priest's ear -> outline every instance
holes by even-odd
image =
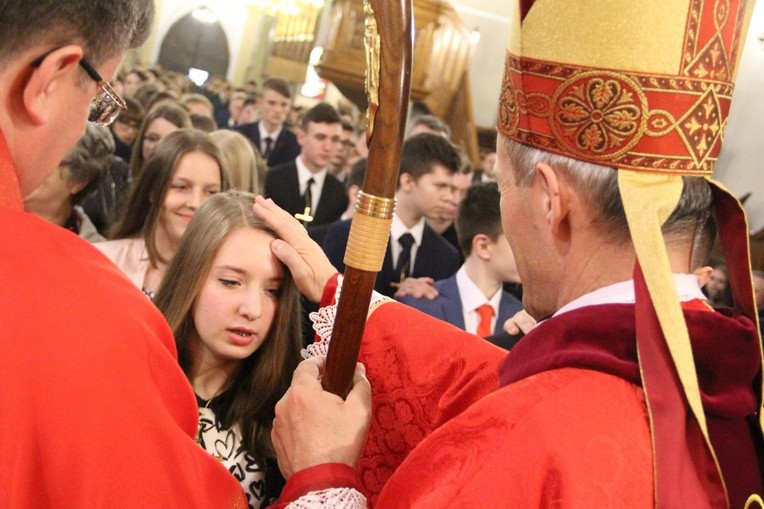
[[[31,63],[31,71],[22,84],[22,99],[23,111],[32,124],[39,125],[46,123],[51,116],[62,109],[71,96],[72,73],[80,74],[79,63],[83,55],[83,49],[77,45],[67,45],[42,55]]]

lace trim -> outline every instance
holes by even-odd
[[[329,489],[311,492],[288,504],[286,509],[311,509],[328,507],[339,509],[365,509],[367,506],[367,500],[361,493],[354,489],[350,488],[331,488]]]
[[[313,329],[319,337],[319,341],[313,343],[309,345],[301,351],[303,359],[321,355],[327,355],[337,310],[337,305],[341,294],[341,290],[344,279],[342,275],[338,275],[337,286],[332,304],[321,308],[317,312],[313,312],[309,314]],[[373,291],[369,307],[369,315],[381,304],[385,302],[391,302],[394,300],[375,291]]]

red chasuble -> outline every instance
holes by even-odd
[[[178,365],[173,336],[161,314],[102,254],[74,234],[21,211],[18,187],[2,189],[0,204],[0,413],[3,423],[0,429],[0,506],[19,508],[64,507],[207,507],[214,508],[247,507],[239,482],[194,442],[198,418],[194,394]],[[15,182],[13,166],[0,135],[0,186]]]
[[[498,387],[498,366],[506,356],[506,351],[478,337],[398,303],[389,303],[382,306],[372,314],[362,343],[359,359],[366,367],[367,375],[372,387],[372,419],[363,454],[358,467],[361,490],[374,506],[378,495],[390,476],[416,446],[436,429],[468,408],[471,404]]]
[[[411,454],[386,485],[379,499],[379,507],[446,507],[452,504],[512,507],[652,507],[654,494],[651,438],[636,358],[633,305],[615,304],[580,308],[541,324],[515,347],[502,366],[501,379],[504,386],[431,434]],[[704,405],[710,422],[716,422],[711,437],[717,445],[732,507],[742,507],[749,494],[762,492],[761,473],[755,453],[758,444],[747,423],[757,408],[753,388],[758,369],[755,327],[746,317],[690,310],[686,312],[699,373]]]
[[[542,323],[512,350],[501,367],[501,388],[491,391],[482,385],[469,392],[447,417],[433,422],[432,430],[404,459],[379,494],[377,507],[650,507],[654,506],[653,453],[647,414],[636,356],[633,304],[610,304],[577,309]],[[709,312],[707,308],[689,305],[685,313],[690,327],[704,404],[710,423],[712,440],[719,446],[719,458],[733,508],[752,493],[762,493],[761,472],[755,452],[761,446],[748,424],[757,407],[752,387],[760,367],[756,355],[756,327],[746,317]],[[460,365],[459,352],[474,351],[478,358],[482,340],[392,302],[382,306],[370,316],[364,342],[373,343],[386,336],[404,363],[393,370],[408,375],[410,371],[437,371],[439,366]],[[306,492],[297,485],[302,483],[314,490],[336,485],[349,486],[348,474],[329,473],[318,466],[290,479],[285,492],[293,496]],[[451,336],[448,341],[462,346],[444,357],[422,357],[418,368],[409,370],[405,362],[409,350],[435,355],[440,338]],[[442,392],[461,391],[465,378],[455,377],[450,385],[445,375],[435,391],[419,390],[423,406],[435,405]],[[389,396],[387,387],[371,377],[373,395],[372,412],[379,412],[380,401]],[[379,442],[379,417],[375,415],[368,441]],[[360,467],[357,486],[363,487],[371,501],[375,499]],[[375,372],[379,357],[365,357],[368,372]],[[482,353],[487,370],[493,362],[489,350]],[[380,364],[383,374],[394,359],[389,358]],[[368,463],[369,442],[360,465]],[[397,402],[403,408],[411,403],[404,397]],[[388,338],[382,329],[393,328]],[[463,365],[476,365],[474,357]],[[376,349],[367,343],[361,349]]]

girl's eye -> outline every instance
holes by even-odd
[[[233,287],[239,285],[238,281],[232,280],[230,279],[220,278],[219,281],[223,286],[228,287]]]
[[[184,190],[188,189],[188,186],[185,184],[172,184],[171,188],[179,190]]]
[[[279,297],[281,293],[282,289],[279,285],[279,287],[274,287],[266,289],[268,293],[274,297]]]
[[[209,196],[212,196],[219,193],[221,191],[217,189],[210,189],[205,193]]]

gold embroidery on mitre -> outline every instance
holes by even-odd
[[[726,49],[722,31],[730,18],[730,7],[729,0],[717,0],[713,9],[714,34],[698,52],[694,53],[688,52],[685,56],[687,63],[684,69],[685,75],[699,78],[726,81],[730,79],[730,62],[727,47]]]
[[[577,61],[555,61],[553,52],[539,58],[507,52],[505,72],[497,129],[504,135],[526,145],[592,162],[629,170],[691,175],[710,175],[719,152],[734,86],[731,82],[745,25],[750,13],[746,0],[734,3],[730,0],[687,0],[683,17],[684,38],[674,72],[668,72],[662,67],[646,73],[642,67],[632,69],[592,67]],[[537,37],[541,24],[536,24],[522,30],[527,37]]]
[[[657,137],[664,136],[676,128],[677,122],[670,112],[656,109],[649,112],[647,123],[647,130],[646,135],[653,137]]]
[[[647,107],[647,100],[637,83],[625,76],[617,73],[598,71],[592,71],[579,74],[560,85],[551,101],[556,110],[550,120],[552,130],[556,137],[574,154],[584,155],[589,158],[611,159],[628,151],[635,146],[646,131]]]
[[[552,105],[551,98],[545,94],[537,93],[530,93],[524,96],[525,99],[524,104],[525,110],[531,115],[539,117],[549,117],[552,113]]]
[[[729,107],[733,86],[729,83],[716,83],[689,77],[632,74],[592,70],[524,59],[510,58],[504,85],[504,93],[497,128],[504,135],[519,142],[545,150],[619,168],[692,175],[708,175],[712,172],[724,126],[724,113]],[[526,94],[513,85],[521,80],[532,92]],[[653,103],[666,105],[668,109],[650,108]]]
[[[505,59],[505,72],[500,97],[497,125],[498,130],[508,136],[516,132],[519,124],[520,114],[513,78],[513,61],[514,57],[507,51]]]
[[[728,71],[729,65],[727,54],[721,37],[718,33],[714,38],[709,41],[701,53],[698,54],[693,62],[686,68],[685,73],[698,78],[725,81],[729,79]]]
[[[685,34],[683,58],[685,68],[689,66],[694,57],[697,53],[697,49],[699,38],[700,24],[703,4],[702,0],[692,0],[692,4],[688,12],[688,19]]]
[[[707,161],[710,155],[719,152],[713,150],[715,146],[722,138],[723,130],[722,113],[715,87],[711,86],[686,113],[678,122],[678,132],[698,169],[708,166]]]
[[[683,75],[704,79],[728,81],[732,78],[733,62],[736,56],[740,33],[741,23],[736,23],[736,29],[731,41],[732,52],[726,45],[723,31],[730,20],[731,8],[729,0],[716,0],[711,15],[713,22],[714,31],[705,43],[700,42],[700,27],[710,24],[701,22],[704,7],[703,3],[694,0],[689,16],[688,28],[686,34],[683,71]],[[741,1],[739,10],[736,14],[736,21],[743,18],[745,10],[745,1]]]

